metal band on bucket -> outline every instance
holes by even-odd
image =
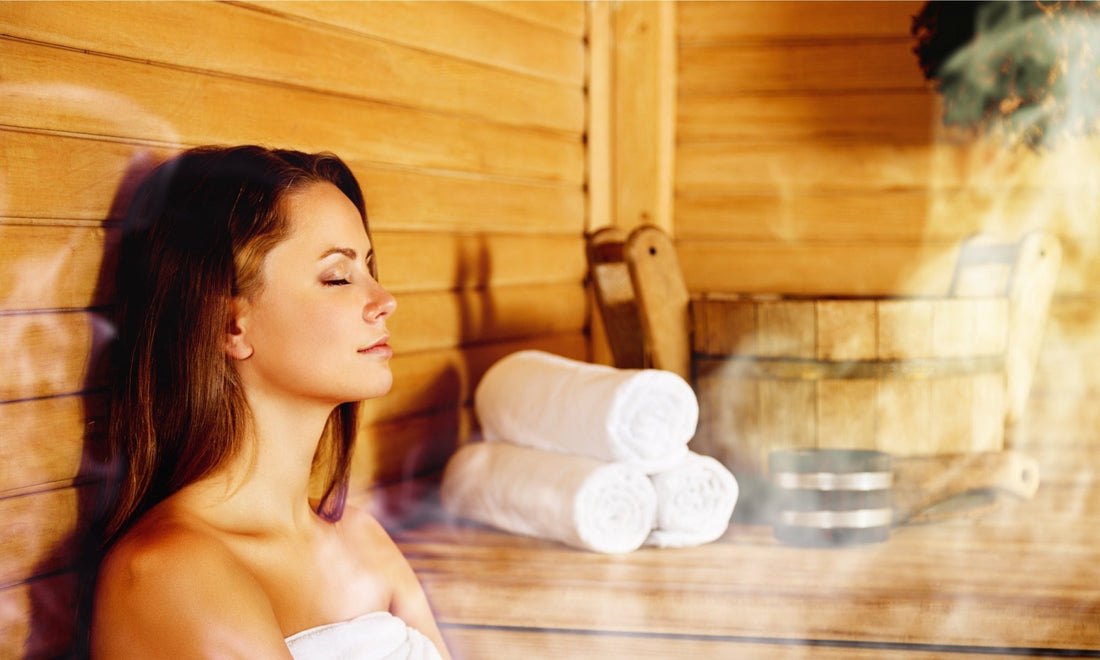
[[[888,489],[892,487],[893,481],[893,472],[883,472],[833,473],[828,472],[806,473],[781,472],[772,474],[772,484],[781,489],[847,490],[864,491]]]
[[[769,457],[772,491],[775,498],[774,533],[777,539],[789,544],[808,546],[831,546],[886,541],[894,517],[892,495],[893,478],[892,461],[889,455],[875,450],[808,449],[773,451]]]
[[[893,518],[893,510],[889,508],[843,511],[831,511],[827,510],[811,511],[783,511],[779,513],[779,524],[797,527],[805,527],[821,529],[835,529],[839,528],[860,529],[890,525]]]

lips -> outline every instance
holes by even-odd
[[[392,355],[392,348],[388,345],[389,336],[385,335],[372,344],[364,348],[359,349],[357,353],[371,355],[383,355],[387,356]]]

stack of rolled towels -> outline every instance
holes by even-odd
[[[629,552],[643,546],[680,547],[709,543],[726,531],[740,491],[733,475],[717,460],[688,450],[698,419],[698,403],[691,386],[675,373],[652,369],[621,369],[573,360],[533,349],[507,355],[489,368],[475,391],[475,411],[481,424],[482,440],[460,447],[447,464],[441,487],[442,504],[451,514],[514,533],[559,541],[578,548],[607,553]]]

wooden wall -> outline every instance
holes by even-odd
[[[681,265],[690,291],[871,295],[942,295],[947,291],[959,241],[979,229],[1013,239],[1027,229],[1044,228],[1059,235],[1065,253],[1026,419],[1014,432],[1016,441],[1074,441],[1100,424],[1100,378],[1088,366],[1100,358],[1100,178],[1100,149],[1095,143],[1075,143],[1040,155],[1007,149],[943,129],[938,95],[925,82],[912,49],[911,20],[922,2],[677,2],[677,89],[674,224]]]
[[[395,294],[399,306],[392,323],[394,394],[366,405],[353,480],[359,490],[437,469],[471,428],[470,395],[478,376],[493,360],[520,347],[537,346],[582,359],[587,353],[583,237],[586,219],[586,9],[583,3],[61,3],[0,2],[0,522],[0,658],[34,655],[53,655],[67,644],[73,551],[67,544],[84,484],[98,477],[81,466],[84,440],[102,428],[102,378],[92,367],[111,331],[106,319],[112,303],[110,254],[130,179],[181,148],[203,144],[251,143],[336,152],[351,164],[364,187],[384,285]]]

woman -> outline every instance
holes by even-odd
[[[218,657],[275,658],[340,657],[449,657],[423,591],[408,564],[376,519],[344,506],[358,401],[386,394],[392,381],[386,320],[395,310],[395,299],[377,283],[374,253],[359,184],[338,157],[250,147],[192,149],[156,169],[138,190],[125,222],[118,265],[118,339],[109,437],[122,474],[103,533],[109,549],[100,567],[94,602],[91,649],[95,658]],[[363,649],[351,655],[335,655],[337,647]],[[320,498],[311,501],[312,485],[320,484]]]

